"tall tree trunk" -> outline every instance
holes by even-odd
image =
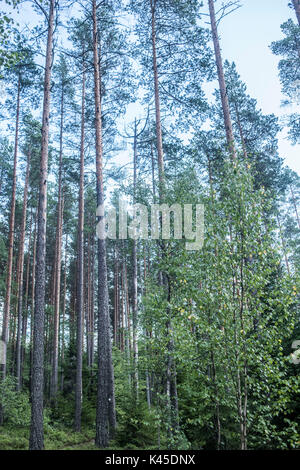
[[[82,93],[81,120],[81,135],[80,158],[80,173],[79,196],[78,229],[78,244],[79,246],[77,270],[78,268],[77,313],[77,337],[76,348],[77,352],[76,357],[76,377],[75,400],[75,430],[79,432],[81,428],[82,393],[82,361],[83,339],[84,298],[84,155],[85,133],[85,62],[83,58]],[[83,57],[84,57],[85,52],[83,48]]]
[[[22,331],[23,311],[22,313],[23,305],[23,279],[24,257],[24,246],[25,242],[26,222],[27,204],[28,192],[29,179],[30,163],[30,149],[27,156],[27,165],[25,181],[23,199],[23,205],[20,240],[19,248],[18,277],[19,277],[18,288],[18,322],[17,335],[16,358],[16,368],[17,386],[17,390],[21,390],[21,345]]]
[[[169,308],[167,309],[166,333],[168,337],[168,341],[166,363],[166,388],[168,416],[169,443],[172,441],[171,436],[173,437],[179,425],[178,418],[178,407],[176,375],[176,368],[174,360],[174,347],[173,334]],[[162,135],[160,106],[159,85],[157,64],[156,41],[156,8],[157,0],[150,0],[151,12],[152,42],[152,56],[153,62],[154,84],[156,119],[156,134],[158,161],[159,177],[159,199],[161,205],[164,201],[165,195],[164,156],[163,158]],[[160,273],[161,283],[167,294],[167,299],[170,303],[170,286],[168,277],[166,273]],[[166,258],[166,252],[164,244],[162,247],[162,257]]]
[[[114,378],[112,360],[110,329],[110,324],[108,302],[107,267],[106,262],[106,247],[105,240],[98,239],[98,251],[97,255],[98,259],[98,377],[97,400],[96,425],[96,432],[95,445],[101,448],[107,447],[109,442],[109,426],[112,433],[116,425],[114,386]],[[93,0],[92,5],[93,31],[93,54],[94,76],[95,120],[96,142],[96,167],[97,189],[97,206],[103,205],[104,201],[103,178],[103,168],[102,129],[101,102],[100,94],[101,90],[100,65],[98,51],[98,32],[97,23],[96,0]]]
[[[29,234],[28,249],[27,253],[26,274],[25,295],[25,299],[24,312],[22,324],[22,330],[21,353],[21,378],[23,382],[23,371],[25,359],[26,347],[26,340],[28,320],[28,310],[29,288],[30,267],[30,263],[31,257],[30,257],[32,238],[32,229],[33,215],[31,211],[30,229]]]
[[[15,142],[14,145],[14,161],[13,172],[12,191],[10,212],[8,250],[8,252],[6,286],[6,293],[4,306],[2,330],[1,339],[4,344],[4,364],[0,366],[2,373],[2,379],[4,380],[6,376],[6,368],[7,366],[6,361],[7,345],[8,337],[9,321],[11,298],[13,262],[14,235],[15,221],[15,211],[16,193],[17,171],[18,142],[19,132],[20,105],[21,83],[20,74],[18,77],[18,86],[16,106]],[[3,424],[3,411],[0,404],[0,424]]]
[[[92,291],[91,284],[91,243],[90,238],[91,240],[90,234],[88,234],[87,239],[87,255],[88,259],[87,268],[87,281],[86,316],[86,332],[87,354],[87,364],[88,368],[92,368],[91,347],[91,289]]]
[[[118,328],[119,306],[119,261],[118,257],[119,253],[116,244],[115,246],[115,261],[114,265],[115,269],[114,278],[114,329],[113,333],[114,339],[114,344],[116,348],[118,345],[117,341],[118,335]]]
[[[235,149],[231,118],[227,92],[224,73],[219,40],[216,21],[214,4],[214,0],[208,0],[209,9],[212,34],[214,47],[217,70],[223,113],[226,136],[228,148],[233,159],[237,158]]]
[[[31,422],[29,446],[30,450],[40,450],[44,448],[43,417],[43,396],[44,374],[44,328],[45,306],[45,267],[46,245],[46,228],[47,194],[48,164],[49,120],[50,102],[50,96],[53,42],[55,0],[50,0],[48,20],[48,30],[45,71],[42,130],[42,141],[40,167],[40,184],[39,191],[38,224],[36,266],[35,302],[34,317],[33,346],[33,361],[32,374],[31,397]]]
[[[300,24],[300,1],[298,0],[292,0],[295,11],[296,16],[298,21],[299,26]]]
[[[53,337],[52,366],[50,393],[50,397],[55,403],[58,390],[58,362],[59,340],[59,320],[60,302],[61,280],[61,267],[62,245],[63,216],[62,201],[62,184],[63,162],[63,137],[64,115],[64,84],[62,81],[61,86],[62,87],[61,94],[60,138],[59,161],[59,170],[58,193],[57,218],[57,231],[55,264],[54,283],[55,286],[54,291],[54,314]]]
[[[152,183],[153,199],[154,204],[156,199],[155,181],[155,163],[153,147],[153,143],[152,140],[150,145],[151,151],[151,161],[152,179]]]
[[[138,356],[137,333],[137,327],[138,305],[138,286],[137,279],[138,275],[137,270],[137,243],[136,239],[133,239],[132,261],[133,263],[133,276],[132,299],[132,320],[133,342],[133,388],[134,398],[137,402],[138,396]],[[134,163],[133,192],[133,204],[137,203],[136,202],[136,197],[137,175],[137,124],[135,118],[134,131]]]
[[[60,389],[62,393],[64,389],[64,369],[65,349],[65,341],[64,337],[65,333],[65,324],[66,302],[67,280],[67,268],[66,270],[67,262],[67,252],[68,240],[68,236],[66,236],[65,247],[64,271],[64,278],[63,299],[62,320],[61,344],[61,378]]]
[[[234,104],[237,120],[238,127],[243,150],[244,157],[247,159],[248,157],[247,153],[247,149],[246,145],[243,131],[241,123],[240,116],[237,104],[236,105],[236,101]]]
[[[156,49],[156,23],[155,19],[156,9],[157,0],[150,0],[151,12],[151,25],[152,31],[151,35],[152,43],[152,58],[153,62],[154,84],[155,103],[156,121],[156,130],[157,152],[158,158],[159,180],[159,191],[161,199],[162,199],[164,192],[164,187],[165,183],[164,178],[164,161],[162,139],[161,115],[160,108],[159,80],[158,77],[157,54]]]
[[[31,307],[30,330],[30,349],[29,347],[30,355],[29,359],[30,363],[29,383],[30,391],[30,402],[31,400],[32,379],[33,361],[33,335],[34,313],[34,304],[35,284],[36,262],[37,237],[37,228],[38,212],[38,208],[36,208],[35,221],[34,233],[33,248],[32,272],[32,276],[31,289],[32,289],[31,296]]]

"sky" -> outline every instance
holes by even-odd
[[[281,108],[281,103],[284,97],[281,91],[281,86],[278,76],[278,63],[280,58],[274,55],[269,47],[272,42],[283,38],[280,25],[291,17],[296,22],[295,11],[288,6],[288,0],[241,0],[242,7],[225,17],[219,25],[219,33],[223,60],[234,61],[242,80],[246,83],[248,94],[257,100],[259,106],[264,114],[273,113],[281,119],[287,114],[298,109]],[[287,139],[287,131],[283,130],[279,135],[279,152],[285,163],[300,175],[300,151],[298,147],[291,144]],[[20,9],[17,21],[32,24],[32,7],[25,3]],[[136,103],[129,107],[129,114],[133,116],[137,113]],[[222,4],[223,0],[217,0],[216,9]],[[122,155],[118,155],[119,160],[123,160]],[[1,8],[4,0],[0,0]],[[208,1],[204,0],[205,6]]]
[[[280,118],[292,111],[288,108],[281,108],[281,102],[285,98],[281,92],[281,85],[278,76],[278,63],[280,59],[272,53],[269,47],[272,42],[284,38],[279,26],[291,17],[296,23],[296,17],[293,10],[288,7],[288,0],[241,0],[242,7],[223,19],[219,27],[219,32],[223,58],[236,63],[238,72],[247,86],[248,94],[257,100],[259,106],[265,114],[273,113]],[[279,151],[286,164],[300,175],[300,150],[298,145],[294,146],[289,143],[286,137],[286,130],[279,134]]]

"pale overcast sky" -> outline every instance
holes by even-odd
[[[241,0],[242,7],[223,19],[219,27],[223,58],[235,62],[242,80],[246,83],[249,94],[258,101],[258,105],[264,113],[273,113],[279,117],[289,112],[288,108],[281,108],[281,101],[285,98],[282,94],[277,68],[279,57],[273,55],[269,47],[270,43],[284,37],[279,26],[291,17],[296,23],[296,17],[293,10],[288,7],[288,0]],[[279,143],[280,154],[288,165],[300,175],[300,150],[298,145],[293,146],[287,141],[285,132],[280,134]]]
[[[219,28],[223,60],[227,59],[236,63],[238,72],[242,80],[246,83],[248,92],[253,98],[257,99],[258,105],[265,114],[273,113],[280,118],[293,110],[281,107],[281,102],[284,98],[278,76],[278,66],[279,57],[273,55],[269,47],[271,42],[283,38],[280,25],[290,17],[296,22],[295,11],[288,7],[288,0],[241,0],[242,7],[223,19]],[[286,138],[286,130],[279,135],[279,149],[280,155],[291,168],[300,174],[300,153],[299,146],[292,146]],[[20,7],[21,15],[17,15],[20,22],[31,23],[33,19],[32,10],[27,3]],[[219,0],[216,5],[216,10],[222,2]],[[208,2],[204,0],[204,6]],[[1,6],[4,2],[0,0]]]

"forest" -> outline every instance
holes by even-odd
[[[178,450],[300,450],[300,175],[287,164],[278,143],[283,129],[291,146],[300,145],[300,14],[300,0],[272,0],[273,8],[285,3],[291,18],[278,24],[278,39],[266,46],[279,65],[273,79],[281,89],[285,116],[264,113],[250,93],[235,64],[223,55],[221,25],[234,19],[250,0],[1,0],[0,28],[0,450]]]

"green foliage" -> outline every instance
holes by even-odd
[[[7,376],[4,381],[0,381],[0,398],[4,411],[5,422],[12,424],[16,426],[24,426],[29,425],[30,421],[30,408],[28,394],[24,392],[16,392],[16,381],[12,376]]]
[[[150,412],[147,407],[147,403],[141,402],[135,405],[132,404],[132,399],[128,398],[127,402],[123,403],[122,409],[118,408],[118,427],[115,441],[116,445],[123,449],[128,449],[132,450],[139,449],[153,449],[157,448],[157,421],[154,412]]]

